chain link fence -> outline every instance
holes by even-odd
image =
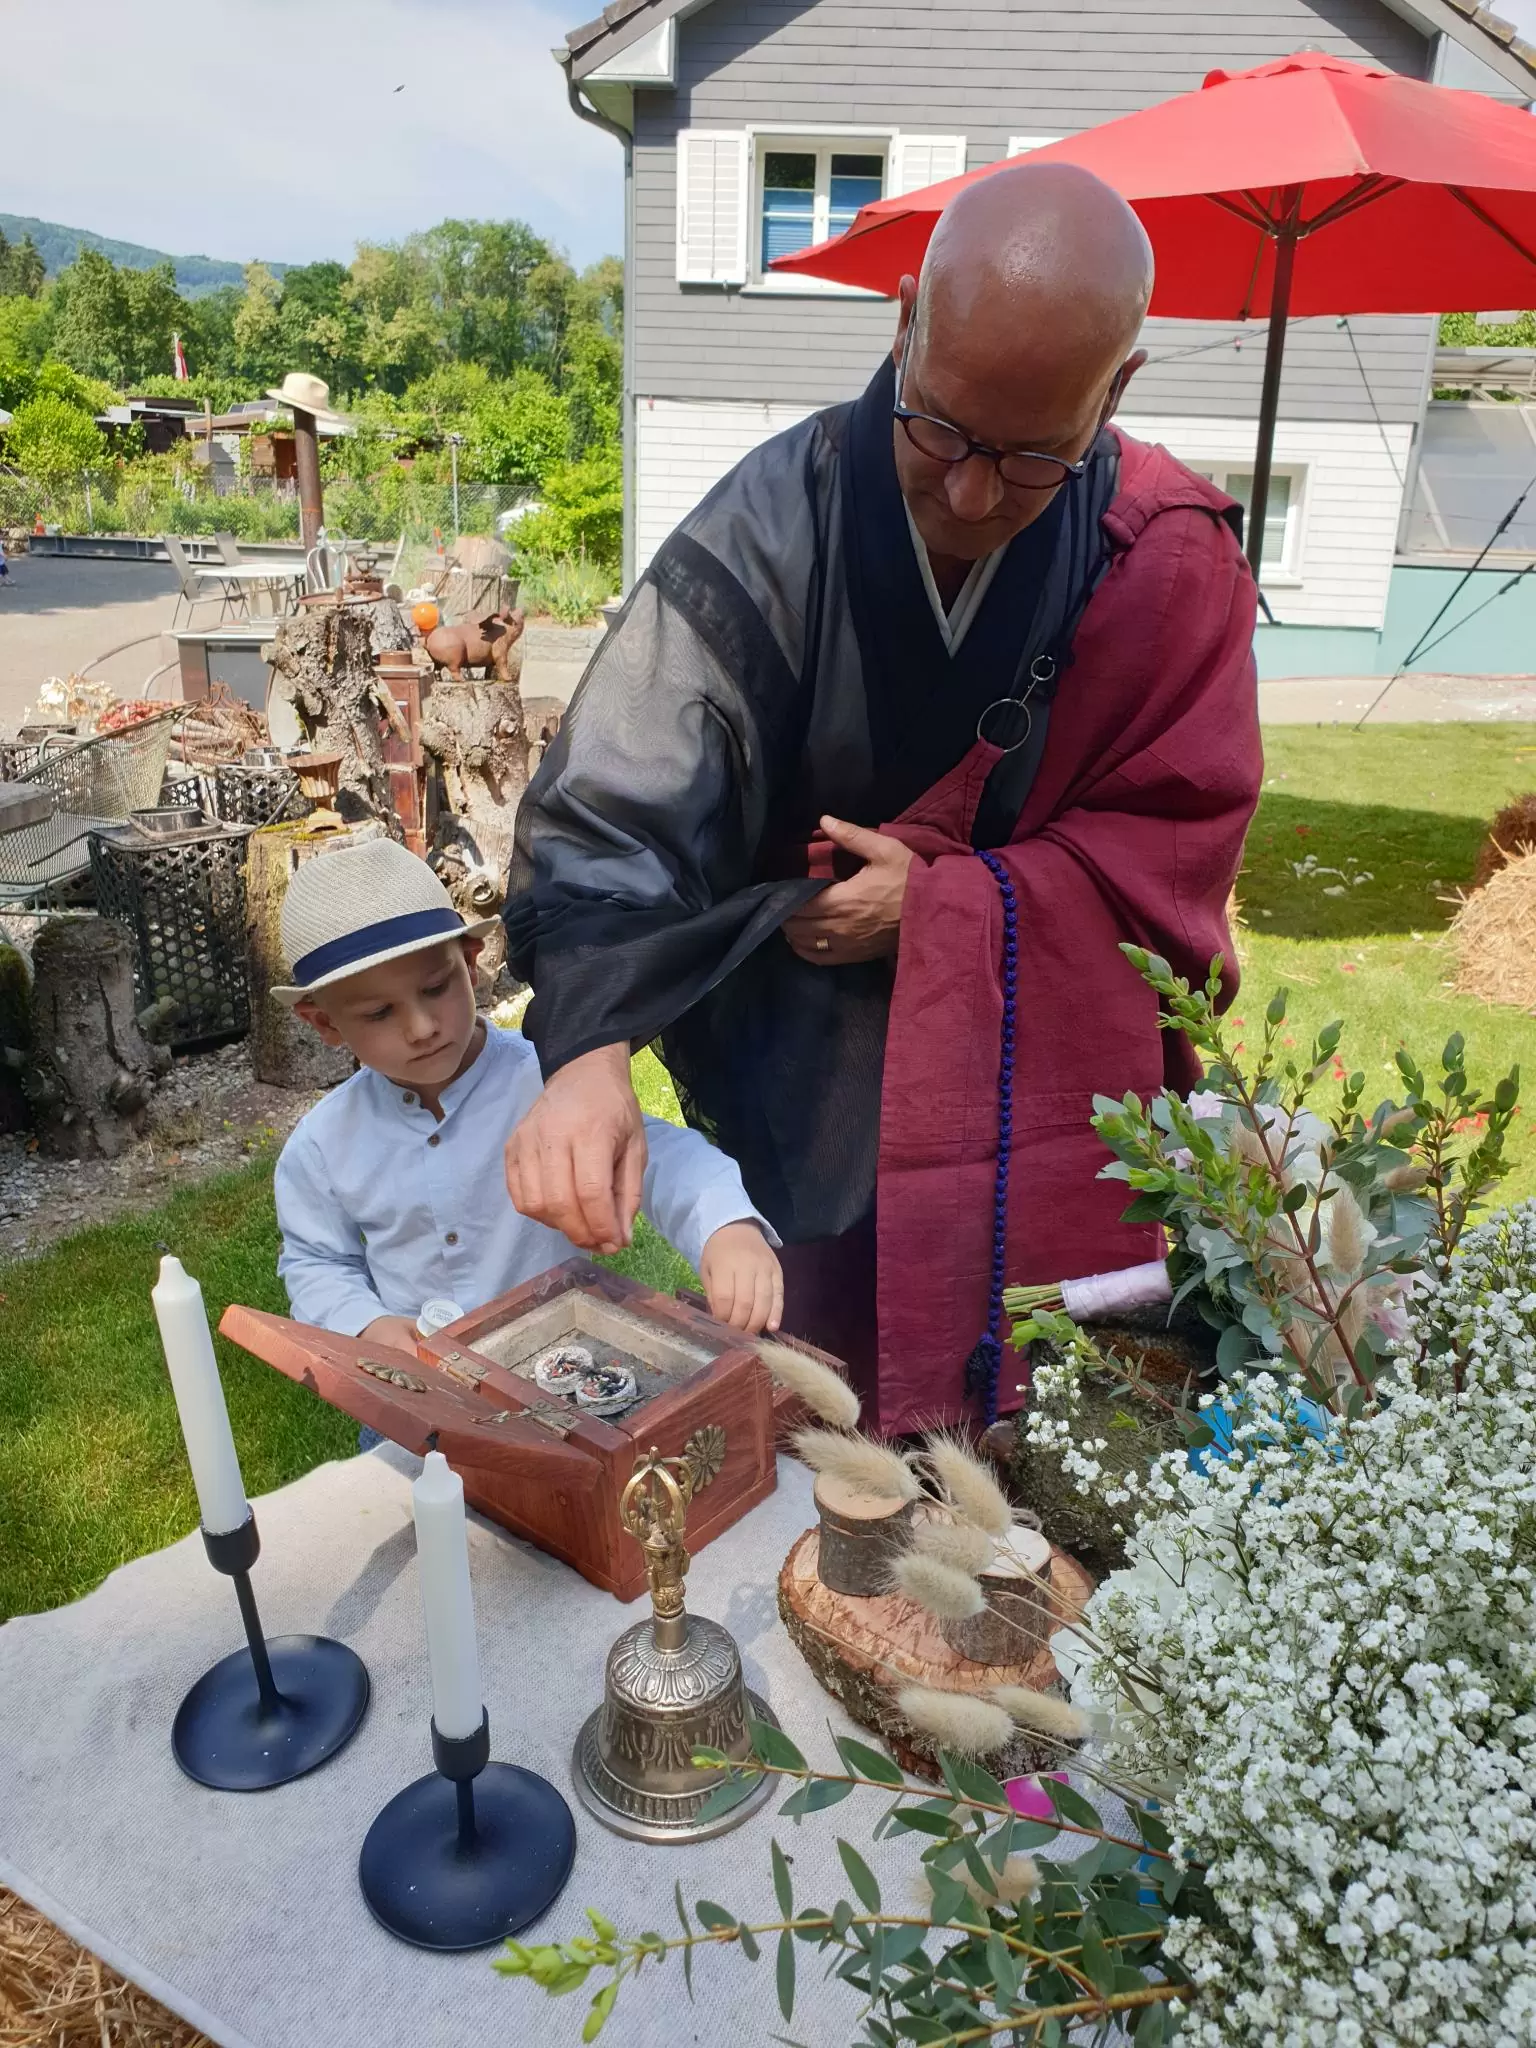
[[[132,468],[46,480],[0,471],[0,531],[34,531],[38,524],[70,534],[210,536],[225,532],[247,542],[298,539],[300,511],[293,485],[249,478],[219,492],[197,482],[174,483],[162,476],[136,477]],[[456,534],[492,534],[501,516],[527,505],[527,488],[467,483],[452,487],[401,468],[364,480],[328,479],[324,492],[325,523],[331,535],[390,544],[404,537],[408,558],[450,543]]]

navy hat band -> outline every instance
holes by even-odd
[[[463,936],[465,927],[461,917],[452,907],[446,905],[381,920],[315,948],[292,964],[296,983],[310,985],[362,961],[425,938]]]

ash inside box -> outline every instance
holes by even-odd
[[[610,1422],[631,1412],[712,1362],[713,1351],[618,1305],[573,1290],[475,1337],[473,1349],[523,1378],[536,1381],[547,1398],[557,1398],[576,1411],[598,1414]],[[550,1360],[573,1352],[591,1360],[590,1371],[579,1363],[568,1377],[547,1370]],[[611,1397],[599,1404],[590,1399],[594,1374]],[[605,1372],[633,1376],[634,1392],[628,1393],[628,1379],[603,1379]],[[579,1398],[583,1386],[590,1398]]]

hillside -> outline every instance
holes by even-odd
[[[121,267],[144,269],[169,261],[174,265],[178,288],[187,298],[196,298],[226,285],[240,286],[244,280],[242,264],[196,254],[175,256],[164,251],[33,218],[0,212],[0,231],[14,244],[30,233],[50,277],[73,261],[82,245],[99,251]],[[279,276],[288,266],[274,262],[268,266]]]

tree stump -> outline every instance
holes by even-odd
[[[823,1585],[833,1592],[847,1596],[864,1597],[887,1593],[893,1561],[905,1548],[914,1505],[896,1497],[865,1494],[824,1473],[815,1480],[814,1497],[820,1518],[818,1570]]]
[[[0,940],[0,1132],[16,1132],[30,1127],[31,1113],[24,1089],[24,1074],[30,1062],[31,1036],[31,976],[24,954],[15,946]]]
[[[470,919],[494,915],[503,904],[518,805],[528,780],[528,738],[517,679],[456,683],[439,676],[423,706],[421,744],[442,789],[430,859],[461,913]],[[505,940],[498,932],[488,942],[477,972],[483,990],[493,987],[505,959]]]
[[[1027,1653],[1044,1647],[1055,1625],[1049,1593],[1037,1581],[1052,1579],[1051,1546],[1045,1537],[1033,1529],[1017,1527],[991,1566],[977,1577],[986,1603],[979,1614],[939,1624],[947,1645],[963,1657],[988,1666],[1018,1663]]]
[[[384,738],[388,726],[381,708],[375,666],[383,652],[411,650],[411,633],[394,601],[353,599],[319,602],[280,622],[273,641],[263,645],[262,654],[273,670],[273,693],[291,705],[308,748],[320,753],[337,751],[342,755],[337,808],[350,824],[369,817],[380,819],[393,838],[404,836],[394,812]]]
[[[907,1681],[946,1690],[982,1693],[1002,1683],[1059,1695],[1062,1685],[1049,1647],[1023,1652],[1015,1664],[980,1665],[959,1655],[945,1642],[941,1622],[900,1594],[856,1599],[828,1591],[818,1576],[819,1531],[810,1529],[793,1546],[778,1578],[778,1607],[787,1632],[817,1680],[857,1722],[881,1736],[902,1768],[933,1779],[940,1777],[937,1742],[908,1723],[897,1708],[896,1693]],[[988,1768],[999,1780],[1060,1767],[1061,1748],[1020,1729],[1006,1749],[984,1759]],[[1057,1626],[1079,1612],[1094,1587],[1092,1577],[1074,1560],[1054,1548],[1051,1559],[1052,1605]]]
[[[160,1076],[170,1067],[170,1052],[147,1042],[136,1023],[131,940],[124,928],[104,918],[61,918],[44,926],[34,943],[31,1017],[33,1060],[24,1084],[34,1111],[40,1149],[66,1159],[115,1158],[145,1129],[149,1101]]]
[[[257,1079],[279,1087],[301,1090],[328,1088],[349,1077],[355,1068],[351,1054],[344,1048],[328,1047],[305,1022],[270,997],[271,987],[289,982],[289,964],[284,957],[280,929],[282,904],[292,875],[302,861],[384,836],[383,824],[369,819],[346,830],[314,831],[306,823],[270,825],[253,832],[248,843],[246,874],[246,938],[252,1020],[249,1041],[252,1069]]]

